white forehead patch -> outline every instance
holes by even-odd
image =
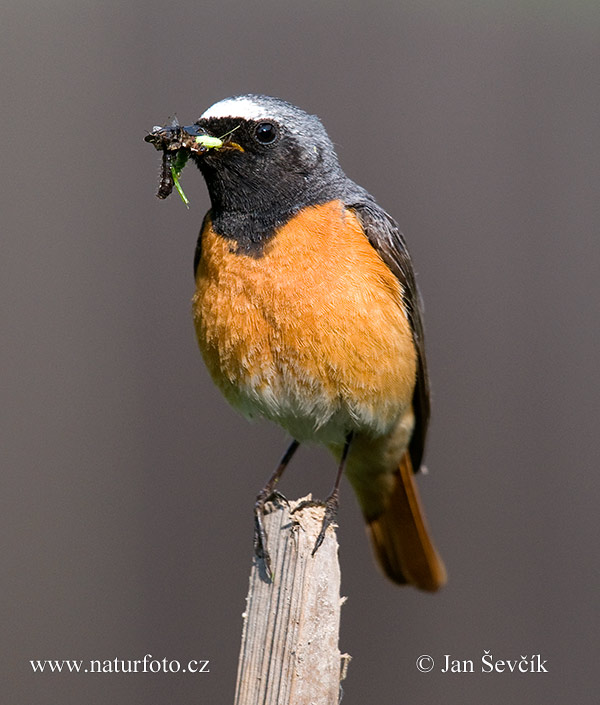
[[[273,116],[273,108],[269,113],[267,108],[259,103],[254,101],[250,98],[244,97],[239,98],[227,98],[216,103],[205,111],[200,117],[200,119],[218,118],[236,118],[252,120],[266,119]]]

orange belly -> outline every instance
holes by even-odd
[[[402,287],[368,241],[355,215],[336,200],[323,205],[306,208],[278,231],[266,246],[263,255],[257,258],[236,253],[236,241],[215,234],[208,218],[202,238],[202,253],[197,272],[193,309],[198,342],[209,372],[230,402],[247,416],[263,416],[277,422],[300,441],[313,440],[329,444],[341,443],[350,429],[376,436],[388,434],[410,408],[416,373],[416,355],[411,332],[402,302]]]

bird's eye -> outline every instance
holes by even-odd
[[[266,122],[261,122],[257,127],[255,132],[255,136],[258,142],[264,145],[270,144],[274,142],[278,135],[276,127],[272,123]]]

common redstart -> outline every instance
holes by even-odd
[[[340,479],[344,471],[358,496],[378,562],[390,580],[429,591],[438,590],[446,581],[446,570],[430,538],[413,474],[421,468],[430,411],[429,386],[420,303],[411,259],[397,224],[375,201],[372,196],[343,173],[331,141],[319,119],[280,99],[258,95],[243,95],[222,100],[205,111],[192,127],[156,127],[146,139],[164,152],[164,166],[159,197],[169,194],[188,155],[206,178],[211,204],[200,231],[194,262],[196,289],[193,299],[193,315],[200,349],[212,378],[230,403],[249,418],[264,417],[282,426],[294,440],[255,503],[257,553],[268,561],[262,517],[264,507],[299,443],[320,443],[331,450],[340,464],[333,489],[325,503],[325,518],[316,549],[337,512]]]

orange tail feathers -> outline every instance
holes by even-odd
[[[385,511],[379,516],[368,523],[369,532],[378,560],[386,575],[395,582],[401,584],[410,584],[422,590],[433,592],[442,587],[447,579],[445,567],[430,538],[414,478],[410,457],[407,451],[402,459],[394,488]]]

